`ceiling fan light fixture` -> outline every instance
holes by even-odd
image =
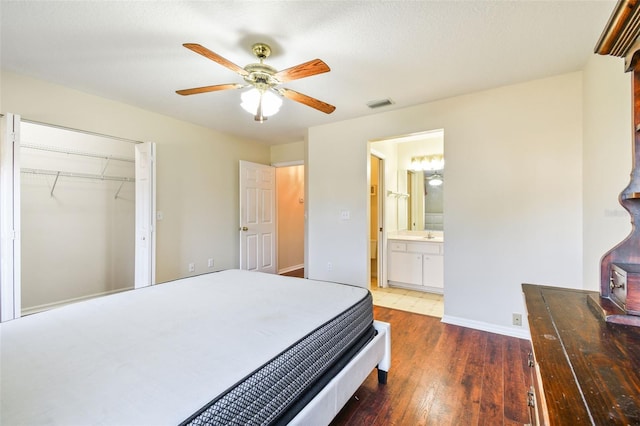
[[[241,106],[243,109],[256,117],[268,117],[276,114],[279,110],[282,104],[282,98],[270,91],[262,91],[252,87],[250,90],[246,91],[241,94]],[[264,120],[256,120],[260,122]]]

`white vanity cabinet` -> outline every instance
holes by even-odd
[[[443,243],[439,242],[395,240],[390,239],[388,243],[388,281],[391,286],[438,293],[443,293]]]
[[[438,289],[441,294],[443,291],[443,287],[444,277],[443,256],[439,254],[437,255],[430,254],[432,255],[425,254],[423,257],[423,274],[422,285],[434,289]]]
[[[423,277],[423,254],[414,252],[407,252],[407,243],[392,241],[388,244],[390,248],[388,262],[388,281],[400,282],[415,285],[422,285]]]

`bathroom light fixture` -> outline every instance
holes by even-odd
[[[429,155],[412,157],[410,166],[412,170],[417,171],[423,170],[424,171],[433,171],[440,170],[444,169],[444,159],[443,155],[439,154],[435,154],[433,155]]]
[[[439,186],[443,184],[443,176],[437,173],[432,176],[428,178],[428,182],[429,186]]]
[[[244,110],[254,115],[254,120],[263,123],[268,117],[277,113],[282,105],[282,99],[280,97],[269,90],[261,90],[253,88],[242,93],[241,98],[242,101],[241,106]]]

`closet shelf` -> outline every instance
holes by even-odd
[[[19,145],[23,148],[53,152],[74,155],[111,160],[121,161],[126,162],[135,163],[135,160],[131,158],[104,154],[72,150],[64,148],[49,146],[39,145],[26,143],[22,143]]]

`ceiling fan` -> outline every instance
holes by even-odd
[[[282,101],[282,97],[301,103],[328,114],[336,110],[334,106],[299,92],[279,86],[283,83],[331,71],[328,65],[318,58],[281,71],[279,71],[263,62],[271,53],[271,47],[264,43],[257,43],[252,46],[252,50],[259,62],[250,64],[243,68],[198,44],[186,43],[183,46],[239,74],[247,84],[230,83],[179,90],[175,92],[181,95],[189,95],[223,90],[253,87],[242,94],[242,107],[253,114],[256,121],[262,122],[278,111]]]

